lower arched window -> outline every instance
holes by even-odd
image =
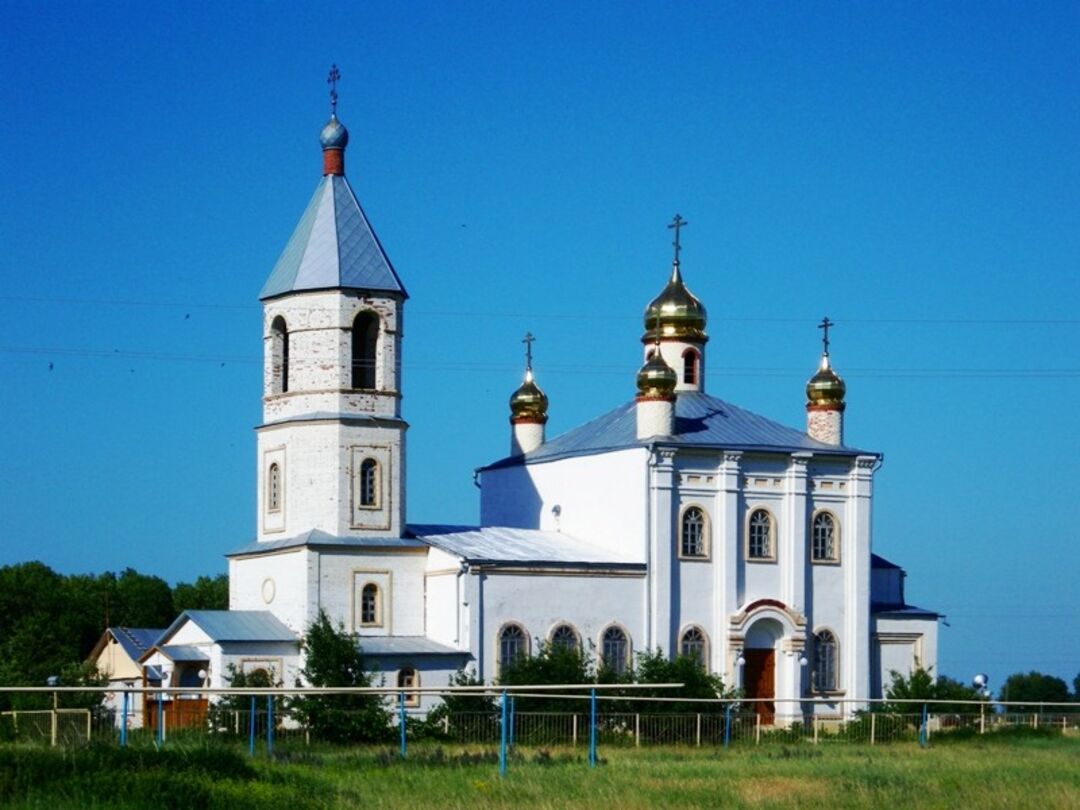
[[[839,535],[836,519],[829,512],[820,512],[813,518],[811,533],[811,556],[813,562],[835,562],[839,560]]]
[[[838,687],[838,645],[835,635],[826,629],[815,634],[814,638],[812,682],[815,691],[836,691]]]
[[[516,624],[509,624],[502,629],[499,636],[499,669],[512,665],[515,661],[528,655],[528,637],[523,628]]]
[[[621,628],[613,626],[606,629],[601,638],[601,659],[603,667],[616,675],[623,675],[628,671],[630,662],[630,644],[627,635]]]
[[[281,481],[280,466],[276,463],[272,463],[268,469],[267,482],[267,509],[272,512],[281,510]]]
[[[706,667],[706,662],[707,646],[704,632],[699,627],[689,627],[682,635],[680,641],[680,655],[693,659],[702,667]]]
[[[768,511],[764,509],[756,509],[751,513],[748,523],[748,535],[747,550],[749,559],[766,560],[774,559],[773,545],[773,534],[772,519]]]
[[[368,626],[377,626],[381,624],[381,602],[379,588],[375,583],[368,583],[362,587],[360,605],[360,624]]]
[[[680,530],[680,552],[682,557],[702,558],[707,556],[707,520],[704,512],[700,507],[693,506],[688,508],[683,512]]]
[[[416,669],[412,667],[405,667],[398,671],[397,682],[398,689],[403,693],[405,705],[411,707],[419,706],[420,702],[420,693],[411,690],[420,686],[420,682],[419,675]]]
[[[551,648],[555,650],[574,651],[580,650],[580,639],[575,629],[570,624],[559,624],[552,632],[550,636],[550,642]]]

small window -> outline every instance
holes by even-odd
[[[691,627],[684,632],[680,640],[680,654],[696,661],[703,669],[706,665],[706,641],[704,633],[699,627]]]
[[[571,625],[565,624],[561,624],[552,631],[550,638],[550,645],[554,650],[577,651],[581,649],[580,640],[576,631]]]
[[[359,313],[353,323],[352,334],[352,366],[351,383],[353,389],[376,389],[376,362],[379,331],[379,319],[373,312]]]
[[[772,517],[766,509],[757,509],[752,512],[748,522],[748,542],[747,549],[749,559],[770,560],[774,558]]]
[[[681,524],[680,552],[682,557],[703,558],[707,556],[706,529],[707,523],[704,511],[698,507],[689,507],[683,513]]]
[[[698,385],[699,381],[699,364],[700,356],[694,349],[687,349],[683,355],[683,382],[687,385]]]
[[[510,624],[503,628],[499,636],[499,664],[500,670],[519,659],[528,655],[528,638],[523,628],[515,624]]]
[[[420,693],[411,690],[420,686],[420,682],[419,675],[416,669],[412,667],[404,667],[398,672],[397,679],[397,683],[398,689],[404,693],[404,704],[408,707],[418,707],[420,704]]]
[[[373,583],[367,583],[361,591],[360,610],[360,622],[362,626],[381,626],[381,601],[379,587]]]
[[[379,502],[378,471],[378,464],[376,460],[368,458],[361,463],[359,475],[359,499],[361,507],[372,508],[378,507]]]
[[[836,638],[829,630],[817,632],[814,637],[812,684],[815,691],[836,691],[838,687],[838,646]]]
[[[280,511],[281,507],[281,478],[279,465],[275,462],[270,465],[267,476],[267,510],[273,512]]]
[[[279,316],[273,320],[271,327],[271,373],[270,392],[276,394],[289,392],[289,336],[286,323],[283,317]]]
[[[630,661],[629,657],[630,647],[626,633],[622,629],[613,626],[606,629],[601,638],[601,658],[603,666],[614,674],[620,676],[628,671]]]
[[[836,562],[839,558],[839,551],[838,534],[836,520],[830,513],[820,512],[813,518],[811,548],[813,562]]]

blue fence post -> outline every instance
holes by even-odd
[[[928,721],[928,709],[927,704],[924,704],[922,711],[922,720],[919,733],[919,745],[922,747],[926,747],[927,743]]]
[[[508,734],[509,738],[508,746],[512,748],[514,744],[515,728],[515,698],[512,696],[509,697],[509,730]]]
[[[500,776],[505,776],[507,768],[507,748],[508,736],[507,721],[508,701],[506,691],[503,691],[501,697],[501,735],[500,754],[499,758],[500,764]]]
[[[267,751],[268,755],[272,755],[273,751],[274,733],[273,702],[273,696],[267,695]]]
[[[129,693],[125,690],[123,693],[122,706],[122,720],[120,732],[120,743],[121,747],[125,747],[127,743],[127,731],[129,704]]]
[[[405,760],[407,753],[407,732],[406,723],[407,721],[404,692],[402,690],[399,694],[399,719],[400,741],[400,757]]]
[[[589,752],[589,767],[595,767],[597,762],[597,697],[595,688],[591,690],[590,699],[590,729]]]
[[[164,693],[159,692],[157,706],[157,745],[159,748],[163,746],[164,740]]]
[[[255,753],[256,712],[256,696],[252,695],[250,705],[249,734],[249,755],[254,757]]]
[[[730,746],[731,730],[731,720],[734,704],[729,702],[725,710],[724,745],[725,749]]]

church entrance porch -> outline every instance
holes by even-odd
[[[746,698],[758,700],[752,704],[755,713],[763,725],[772,725],[775,717],[775,704],[763,699],[775,697],[775,651],[770,649],[749,649],[744,652],[745,663],[743,673],[744,691]]]

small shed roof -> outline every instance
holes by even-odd
[[[298,636],[269,611],[190,610],[189,610],[183,612],[162,635],[159,641],[168,641],[185,622],[191,621],[201,629],[213,642],[298,642]]]
[[[435,524],[431,525],[409,525],[409,531],[424,542],[473,564],[516,566],[522,565],[574,566],[635,569],[644,570],[644,563],[631,557],[595,546],[564,533],[506,527],[473,527]]]
[[[422,636],[364,636],[357,639],[357,643],[364,655],[379,657],[426,656],[434,655],[439,656],[451,656],[470,657],[470,652],[456,649]]]

